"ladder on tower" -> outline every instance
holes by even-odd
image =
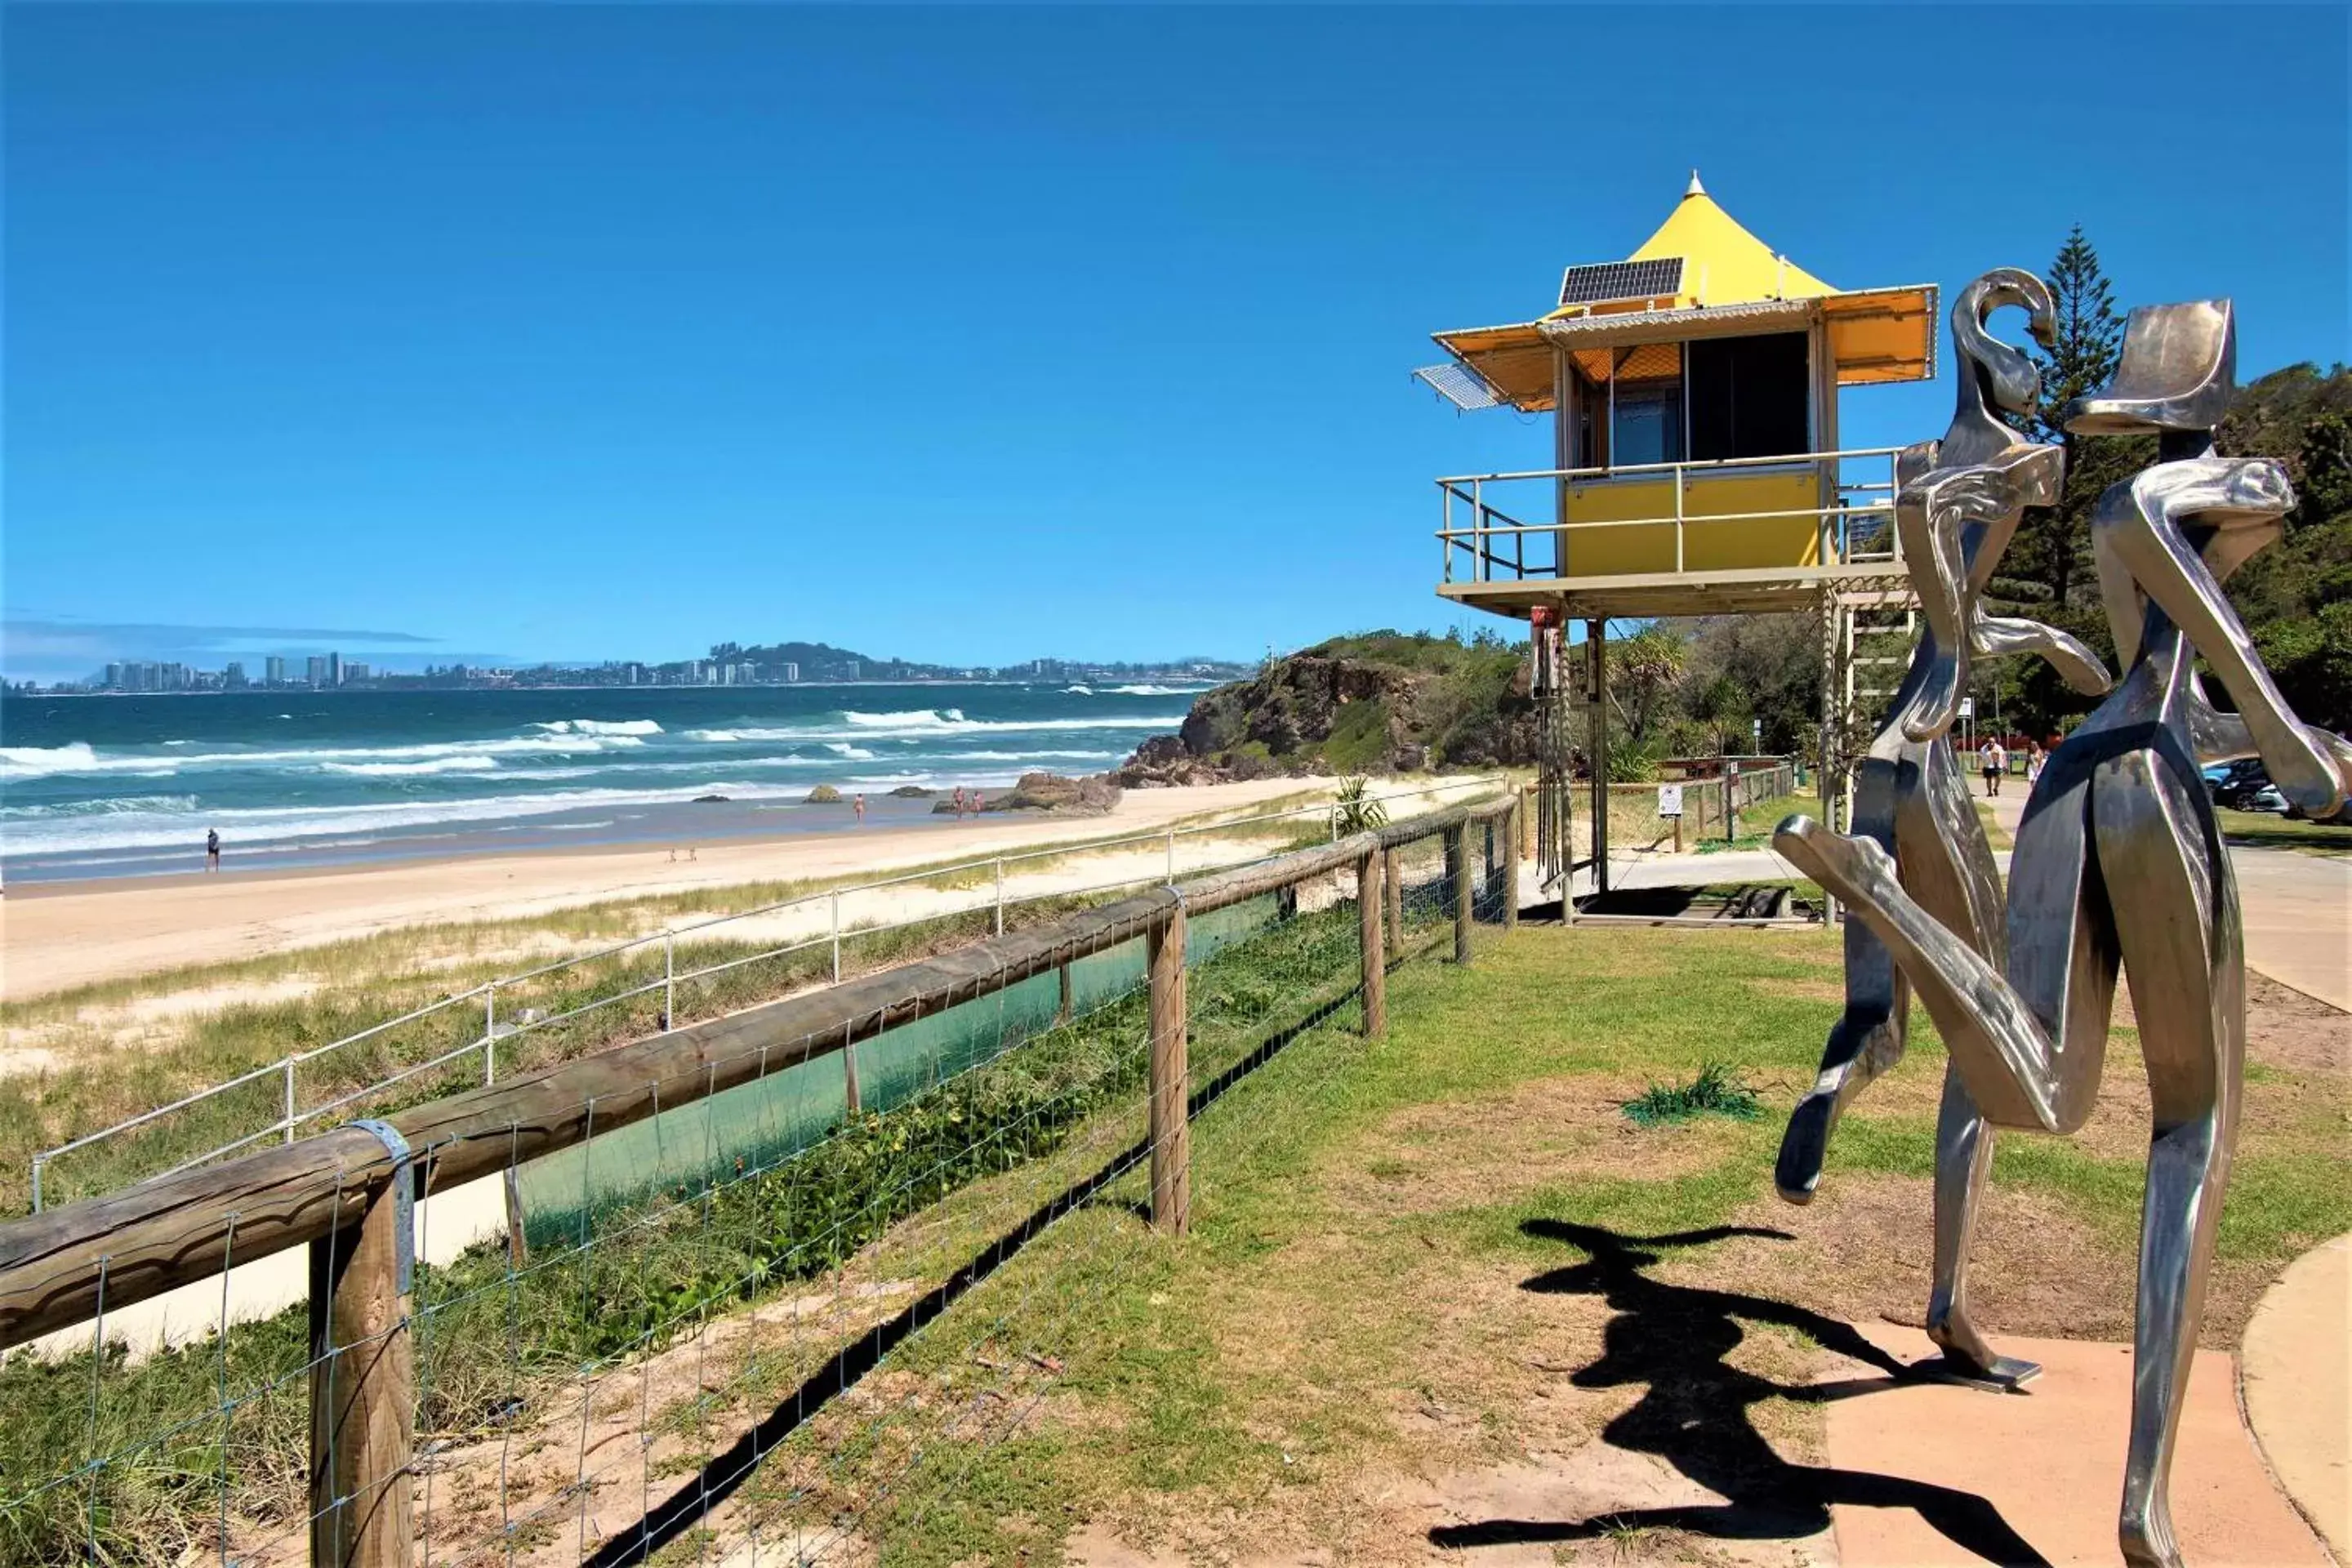
[[[1920,637],[1919,602],[1906,574],[1838,583],[1824,590],[1822,605],[1825,682],[1822,798],[1832,826],[1840,831],[1851,830],[1855,764],[1882,726]]]

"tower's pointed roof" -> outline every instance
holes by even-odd
[[[1528,412],[1555,407],[1557,352],[1563,349],[1580,364],[1588,352],[1713,336],[1824,329],[1839,386],[1930,379],[1934,375],[1938,291],[1934,284],[1840,290],[1778,254],[1728,215],[1708,194],[1695,168],[1676,205],[1649,238],[1625,260],[1569,268],[1558,308],[1535,321],[1435,333],[1435,339],[1475,381],[1444,394],[1465,407],[1506,403]]]
[[[1627,259],[1632,262],[1680,257],[1685,262],[1676,305],[1714,307],[1773,300],[1818,298],[1839,291],[1775,252],[1727,214],[1706,191],[1695,168],[1684,195],[1664,223]]]

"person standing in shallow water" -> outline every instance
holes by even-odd
[[[216,829],[208,829],[205,844],[206,872],[214,872],[219,870],[221,853],[221,840]]]
[[[865,795],[860,791],[854,797],[854,813],[856,823],[862,825],[866,816],[866,805]]]

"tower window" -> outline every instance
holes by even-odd
[[[1801,332],[1694,341],[1686,346],[1691,457],[1695,461],[1803,454],[1810,446],[1810,395],[1806,335]]]

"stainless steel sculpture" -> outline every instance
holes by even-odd
[[[2234,878],[2199,773],[2199,748],[2252,747],[2287,795],[2317,813],[2334,808],[2347,789],[2344,752],[2288,711],[2219,584],[2278,532],[2293,495],[2276,462],[2214,456],[2212,434],[2233,388],[2234,334],[2230,303],[2217,300],[2134,310],[2115,384],[2065,411],[2070,433],[2158,435],[2160,461],[2101,496],[2092,521],[2103,602],[2128,671],[2106,700],[2050,757],[2018,831],[2005,910],[2007,968],[1903,886],[1887,848],[1870,837],[1837,836],[1803,816],[1781,824],[1775,847],[1843,900],[1883,942],[1943,1033],[1962,1087],[1990,1125],[2068,1133],[2081,1127],[2095,1100],[2118,968],[2131,984],[2154,1107],[2136,1310],[2136,1381],[2119,1539],[2129,1562],[2178,1564],[2167,1479],[2234,1136],[2245,1036],[2242,952]],[[2242,718],[2216,715],[2197,686],[2192,659],[2200,653],[2231,692]]]
[[[2096,696],[2109,688],[2106,669],[2081,643],[2043,625],[1989,615],[1979,601],[2027,507],[2055,502],[2063,473],[2061,449],[2025,442],[2000,416],[2029,412],[2039,399],[2040,375],[2027,355],[1989,335],[1987,319],[2002,307],[2024,308],[2035,340],[2047,343],[2053,321],[2048,289],[2031,273],[2002,268],[1961,290],[1950,314],[1957,362],[1963,367],[1954,420],[1943,439],[1909,447],[1897,459],[1896,527],[1927,625],[1885,721],[1858,769],[1853,828],[1892,856],[1906,891],[1998,970],[2007,963],[2000,874],[1948,735],[1973,658],[2032,652],[2051,659],[2074,689]],[[1777,1160],[1776,1184],[1783,1198],[1807,1203],[1818,1185],[1828,1140],[1846,1104],[1904,1053],[1910,989],[1887,948],[1865,922],[1851,920],[1844,928],[1846,1008],[1829,1037],[1816,1084],[1794,1110]],[[1991,1154],[1991,1135],[1955,1065],[1947,1073],[1937,1132],[1934,1276],[1926,1327],[1962,1374],[2013,1386],[2038,1373],[2038,1365],[1993,1353],[1969,1321],[1965,1299],[1967,1254]]]

